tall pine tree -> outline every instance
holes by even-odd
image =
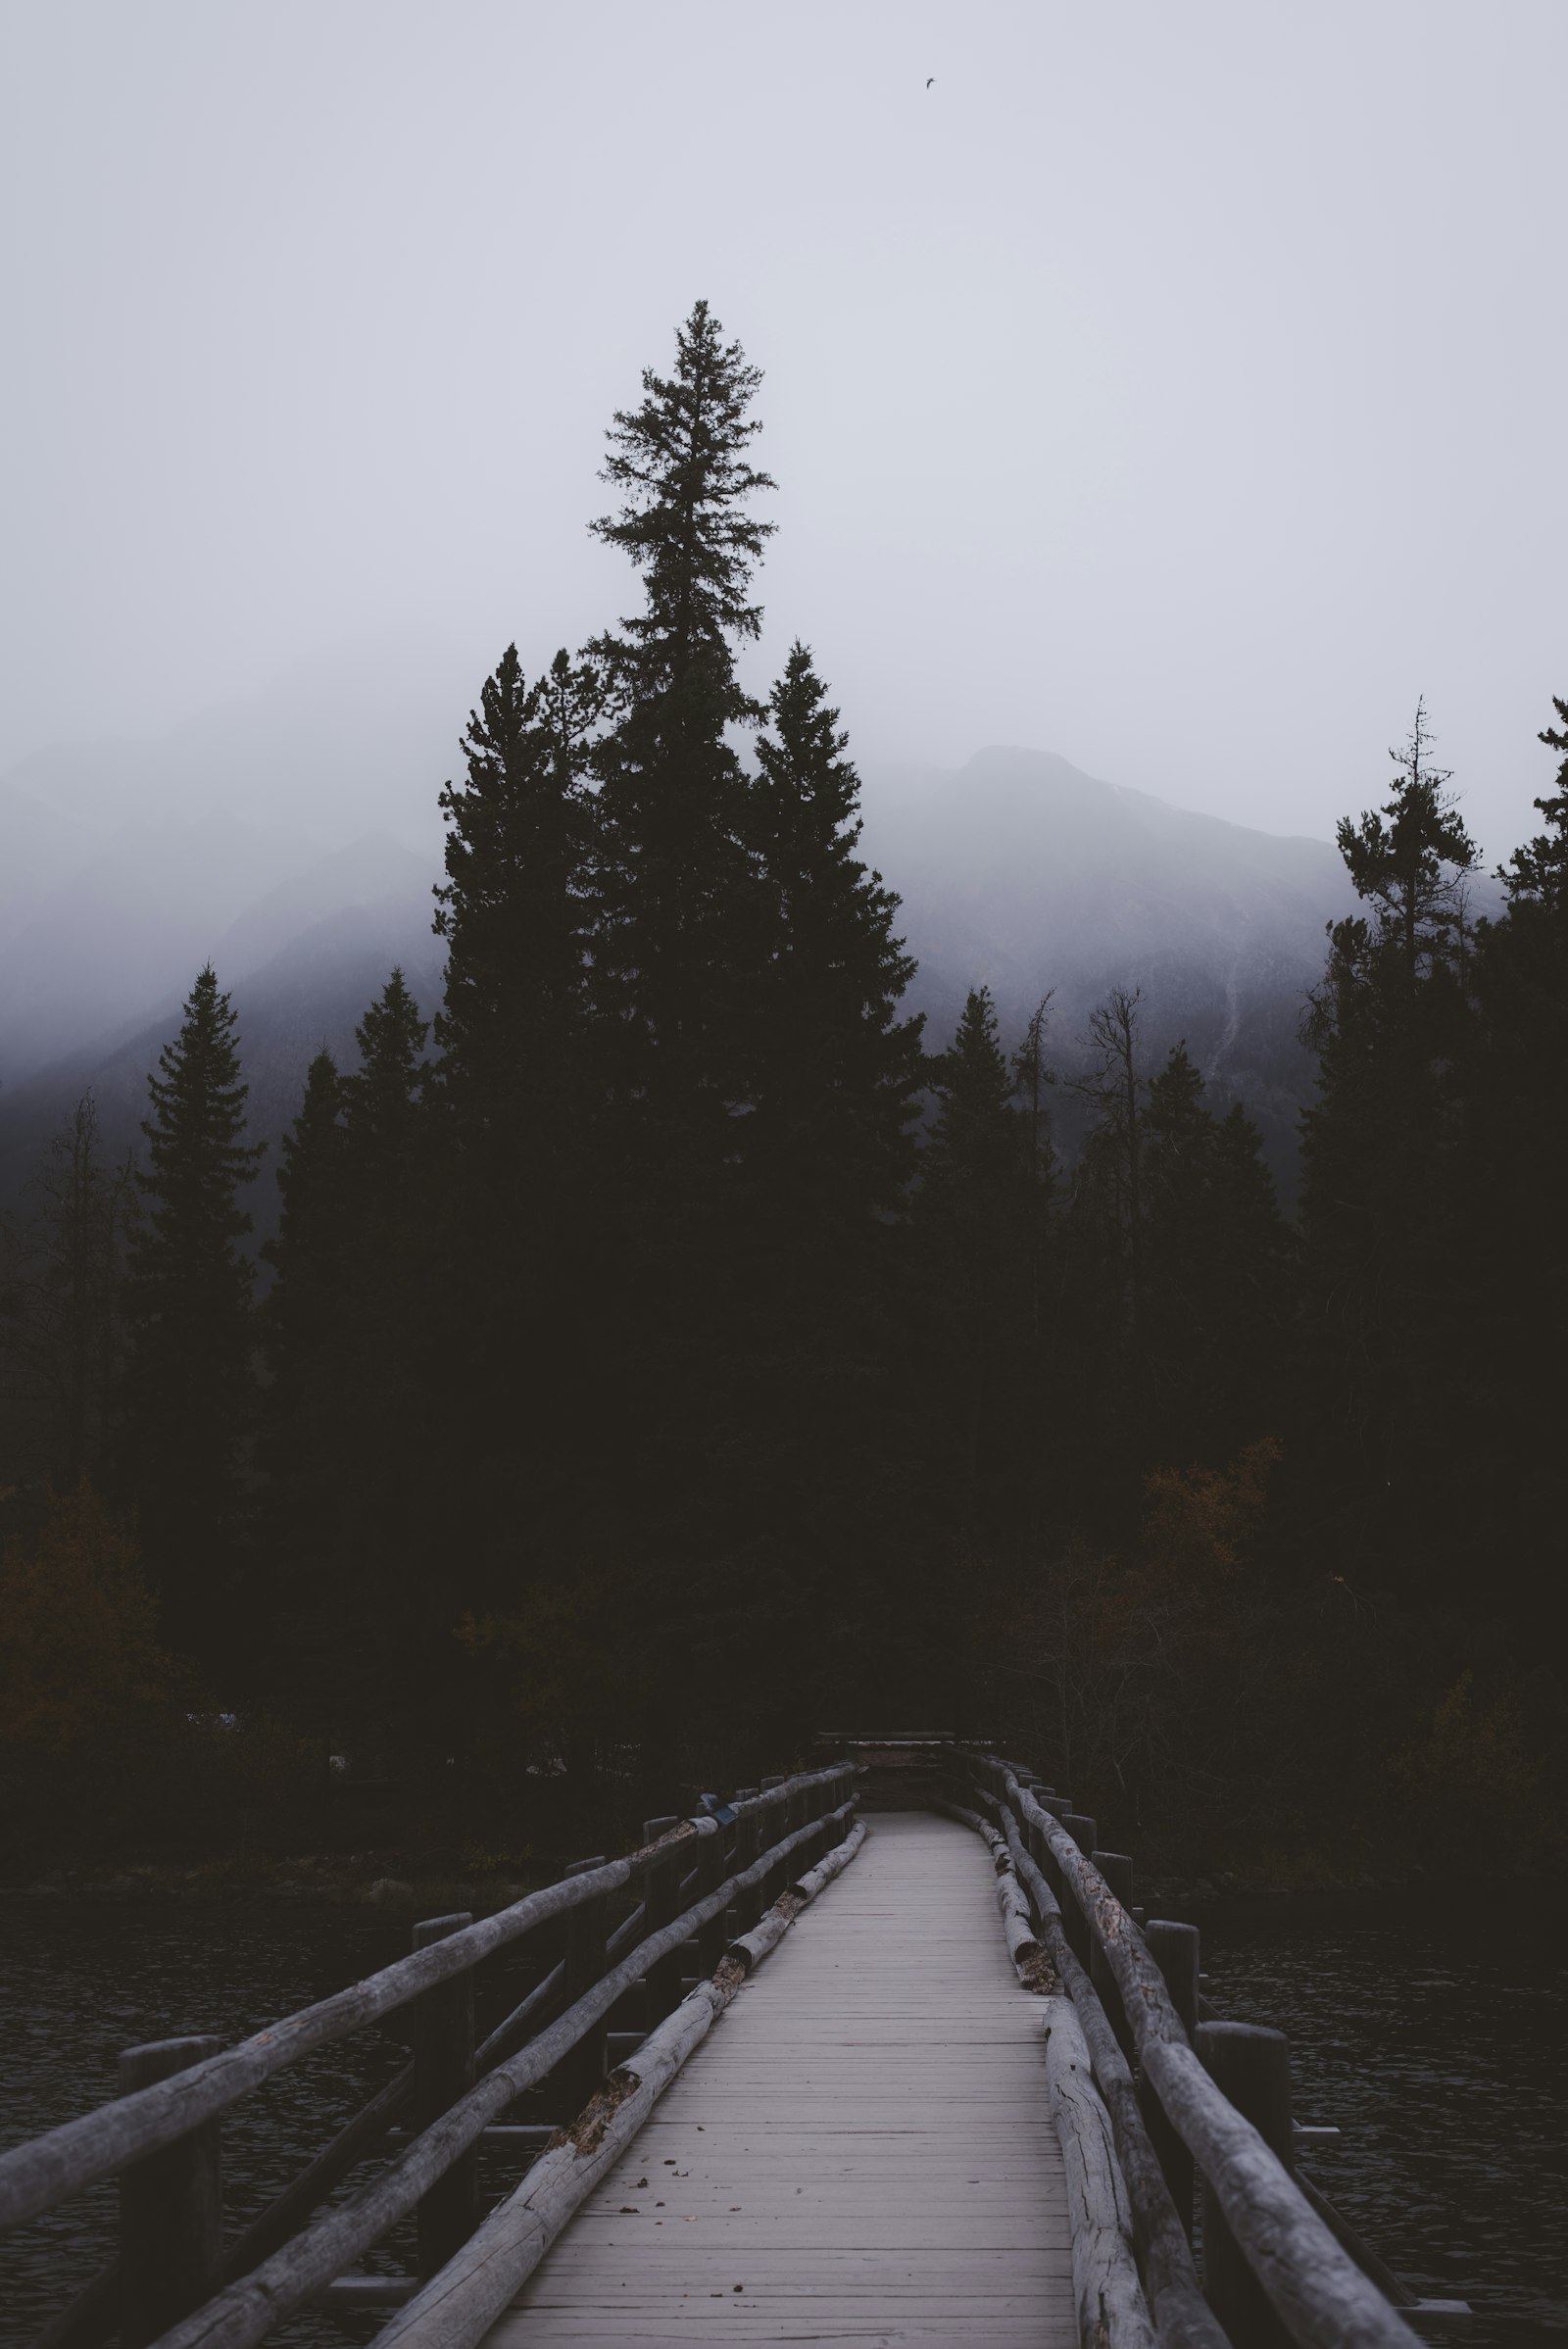
[[[713,1186],[729,1153],[731,1113],[745,1099],[750,989],[737,983],[755,959],[756,879],[748,837],[749,784],[729,730],[762,714],[736,676],[736,647],[760,634],[760,609],[748,599],[753,569],[773,527],[747,511],[752,499],[774,485],[747,455],[760,422],[749,413],[761,377],[701,301],[678,332],[673,374],[645,371],[643,404],[614,416],[604,477],[625,502],[592,526],[603,543],[620,548],[645,577],[646,607],[591,648],[604,662],[615,696],[615,720],[596,752],[603,838],[593,969],[596,1000],[618,1048],[611,1071],[629,1138],[645,1133],[638,1189],[655,1210],[654,1221],[697,1222],[713,1212]]]
[[[1338,836],[1348,873],[1371,913],[1331,925],[1327,974],[1312,999],[1304,1033],[1318,1052],[1317,1096],[1302,1120],[1302,1217],[1308,1274],[1307,1340],[1319,1408],[1316,1466],[1348,1542],[1376,1555],[1380,1571],[1427,1581],[1444,1545],[1445,1359],[1449,1344],[1447,1294],[1460,1272],[1451,1187],[1455,1106],[1450,1072],[1467,1032],[1465,880],[1477,857],[1443,770],[1434,767],[1424,707],[1419,707],[1409,742],[1391,753],[1399,780],[1383,810],[1341,822]]]
[[[138,1508],[145,1564],[163,1599],[167,1637],[220,1669],[235,1663],[234,1594],[243,1540],[245,1447],[252,1424],[252,1264],[240,1246],[252,1223],[238,1199],[265,1147],[245,1144],[247,1086],[241,1081],[234,1013],[209,963],[194,982],[177,1038],[163,1050],[149,1085],[151,1115],[142,1125],[149,1161],[139,1180],[149,1207],[131,1258],[129,1296],[132,1340],[125,1386],[124,1472]]]
[[[1291,1243],[1262,1155],[1260,1136],[1239,1103],[1217,1120],[1207,1105],[1203,1078],[1181,1044],[1150,1084],[1145,1117],[1146,1423],[1152,1455],[1167,1463],[1221,1465],[1250,1441],[1280,1432],[1289,1331]]]
[[[601,665],[560,652],[544,675],[530,684],[513,645],[487,683],[463,742],[466,774],[440,796],[448,832],[436,928],[449,948],[432,1103],[441,1176],[439,1210],[441,1413],[461,1540],[488,1573],[538,1546],[557,1550],[585,1484],[599,1481],[586,1443],[596,1418],[584,1382],[615,1281],[607,1247],[599,1110],[604,1072],[587,992],[597,902],[598,805],[589,787],[593,749],[606,692]]]
[[[1536,1634],[1560,1615],[1562,1527],[1568,1516],[1568,1485],[1562,1432],[1568,1413],[1568,1223],[1563,1206],[1568,1198],[1568,702],[1557,700],[1558,725],[1539,737],[1560,759],[1554,793],[1534,803],[1546,823],[1498,872],[1507,900],[1500,918],[1480,923],[1468,972],[1476,1012],[1457,1070],[1460,1114],[1457,1185],[1458,1240],[1468,1275],[1454,1298],[1452,1480],[1465,1495],[1453,1513],[1457,1542],[1487,1552],[1492,1589],[1518,1605],[1524,1623]]]
[[[920,1017],[899,1017],[900,1000],[915,968],[893,930],[898,900],[860,860],[859,784],[843,730],[807,648],[797,642],[770,698],[747,826],[757,860],[760,969],[750,1035],[751,1065],[745,1090],[752,1109],[743,1140],[776,1238],[792,1235],[790,1281],[810,1280],[814,1265],[842,1280],[855,1251],[862,1252],[876,1217],[896,1206],[913,1166],[912,1127],[923,1071]]]
[[[31,1221],[15,1225],[0,1216],[0,1245],[9,1260],[0,1314],[0,1388],[12,1406],[4,1416],[17,1429],[23,1449],[15,1471],[74,1487],[84,1477],[102,1486],[109,1472],[125,1347],[125,1273],[127,1253],[139,1220],[132,1153],[111,1162],[104,1155],[96,1103],[89,1090],[50,1140],[48,1155],[29,1187],[37,1204]]]
[[[355,1232],[348,1198],[342,1078],[324,1047],[310,1062],[301,1108],[283,1136],[275,1177],[280,1197],[278,1228],[262,1251],[274,1276],[261,1315],[270,1379],[262,1399],[260,1457],[268,1478],[263,1509],[265,1562],[258,1621],[271,1632],[268,1678],[307,1716],[323,1726],[332,1718],[329,1696],[351,1630],[328,1603],[338,1566],[346,1484],[341,1421],[348,1365],[346,1274]]]
[[[1036,1198],[1029,1127],[1015,1101],[1016,1079],[1004,1051],[989,987],[969,990],[952,1047],[928,1062],[928,1081],[938,1108],[921,1160],[916,1226],[930,1291],[935,1344],[936,1412],[954,1469],[961,1522],[967,1534],[996,1531],[997,1480],[1009,1478],[1013,1464],[1012,1422],[1027,1383],[1021,1353],[1031,1313],[1029,1263]]]
[[[749,1238],[740,1125],[748,1115],[761,930],[756,855],[750,840],[751,783],[732,735],[761,715],[736,674],[736,650],[760,631],[751,576],[772,527],[748,510],[773,483],[749,458],[760,423],[750,414],[761,376],[700,302],[678,332],[672,373],[644,372],[642,404],[614,416],[603,476],[621,503],[592,526],[597,538],[628,556],[644,580],[644,608],[589,648],[610,683],[609,722],[596,747],[598,839],[590,992],[602,1105],[600,1248],[613,1275],[613,1306],[599,1334],[598,1494],[611,1492],[615,1519],[602,1536],[645,1577],[649,1637],[668,1640],[671,1669],[691,1650],[690,1624],[701,1615],[715,1639],[755,1522],[727,1446],[735,1429],[732,1367],[748,1312]]]
[[[323,1601],[343,1627],[345,1664],[336,1684],[334,1724],[362,1750],[378,1736],[397,1735],[408,1753],[451,1736],[444,1710],[455,1668],[451,1635],[465,1602],[460,1560],[443,1538],[448,1508],[437,1467],[431,1402],[438,1388],[431,1337],[441,1269],[430,1244],[435,1184],[425,1094],[427,1022],[398,967],[356,1029],[360,1065],[341,1079],[343,1125],[340,1164],[346,1231],[340,1263],[341,1334],[331,1352],[337,1367],[336,1395],[326,1406],[340,1464],[332,1563],[323,1583]]]
[[[595,905],[592,891],[597,809],[587,784],[605,687],[598,667],[559,653],[543,678],[528,682],[514,644],[486,683],[464,738],[465,779],[444,788],[439,802],[447,827],[446,882],[438,891],[437,933],[448,942],[444,1006],[436,1021],[442,1095],[466,1150],[480,1149],[484,1132],[498,1128],[512,1150],[531,1122],[549,1129],[551,1109],[576,1077]]]

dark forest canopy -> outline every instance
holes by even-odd
[[[763,700],[741,685],[771,480],[753,463],[760,374],[701,303],[609,435],[602,540],[627,555],[641,601],[585,647],[526,664],[512,645],[483,683],[441,803],[448,842],[434,917],[447,974],[432,1031],[398,969],[364,1014],[352,1070],[318,1055],[275,1167],[281,1209],[260,1305],[246,1243],[243,1041],[214,972],[202,971],[154,1081],[139,1170],[108,1163],[84,1101],[8,1238],[1,1309],[12,1656],[0,1692],[5,1767],[40,1787],[41,1559],[60,1555],[146,1700],[107,1702],[80,1750],[175,1737],[180,1688],[381,1769],[516,1798],[527,1768],[670,1785],[734,1778],[834,1720],[979,1722],[1032,1743],[1128,1832],[1198,1823],[1289,1847],[1368,1783],[1413,1818],[1480,1806],[1527,1833],[1561,1754],[1552,1624],[1560,1566],[1568,1117],[1568,705],[1542,740],[1563,759],[1540,834],[1505,864],[1497,917],[1472,921],[1464,882],[1479,863],[1420,709],[1384,803],[1339,828],[1361,913],[1335,925],[1302,1031],[1318,1061],[1298,1219],[1285,1217],[1246,1106],[1214,1102],[1184,1046],[1152,1057],[1137,989],[1112,990],[1061,1081],[1049,999],[1011,1035],[981,987],[935,1051],[907,1012],[897,897],[864,862],[851,744],[809,648],[794,644]]]

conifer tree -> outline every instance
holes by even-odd
[[[899,1018],[899,1002],[915,966],[893,932],[898,900],[859,859],[858,777],[847,755],[848,741],[806,646],[797,643],[771,695],[748,826],[758,864],[758,906],[761,967],[751,1033],[750,1118],[744,1143],[776,1230],[796,1235],[790,1281],[808,1280],[814,1267],[843,1277],[843,1248],[824,1250],[830,1235],[865,1241],[872,1217],[893,1208],[912,1168],[914,1101],[922,1081],[921,1017]]]
[[[8,1242],[12,1267],[0,1315],[0,1348],[15,1411],[28,1429],[29,1470],[73,1488],[85,1476],[101,1484],[107,1472],[125,1344],[124,1290],[126,1255],[139,1219],[132,1154],[111,1163],[104,1155],[96,1103],[89,1090],[51,1138],[47,1157],[29,1186],[37,1210],[26,1224],[0,1217],[0,1242]]]
[[[352,1491],[362,1511],[381,1521],[389,1494],[402,1489],[422,1407],[424,1334],[428,1325],[430,1277],[428,1126],[423,1110],[425,1021],[398,966],[355,1031],[361,1065],[339,1083],[344,1115],[340,1165],[348,1229],[339,1273],[345,1345],[339,1412]]]
[[[348,1176],[357,1213],[371,1220],[396,1214],[410,1199],[414,1189],[421,1129],[418,1111],[424,1077],[424,1048],[429,1029],[399,966],[395,966],[379,998],[368,1009],[356,1032],[361,1066],[341,1082]]]
[[[1430,757],[1433,738],[1423,703],[1419,701],[1408,743],[1389,756],[1399,770],[1400,781],[1383,809],[1339,821],[1336,838],[1356,894],[1374,908],[1376,947],[1396,958],[1408,986],[1437,965],[1453,958],[1463,935],[1466,876],[1475,866],[1476,853],[1448,787],[1452,772],[1435,767]]]
[[[1047,1039],[1053,991],[1049,991],[1032,1012],[1023,1040],[1012,1055],[1011,1068],[1022,1126],[1024,1153],[1032,1203],[1025,1248],[1031,1328],[1037,1341],[1044,1335],[1048,1262],[1058,1205],[1057,1164],[1049,1093],[1058,1082],[1058,1073],[1047,1057]]]
[[[138,1178],[149,1207],[131,1258],[129,1296],[132,1343],[126,1380],[125,1475],[138,1506],[146,1563],[163,1597],[169,1638],[216,1662],[225,1661],[242,1518],[242,1455],[252,1413],[252,1266],[239,1246],[252,1225],[238,1199],[266,1147],[245,1145],[245,1101],[231,1003],[209,963],[194,982],[178,1035],[163,1052],[149,1085],[151,1115],[142,1125],[149,1165]]]
[[[1218,1121],[1207,1106],[1203,1079],[1181,1044],[1150,1084],[1145,1120],[1146,1372],[1149,1442],[1167,1462],[1224,1461],[1250,1441],[1277,1432],[1284,1401],[1282,1383],[1288,1330],[1290,1243],[1256,1130],[1239,1103]]]
[[[1339,825],[1340,843],[1352,882],[1373,912],[1332,925],[1326,978],[1313,996],[1303,1033],[1318,1054],[1317,1097],[1302,1119],[1302,1211],[1312,1305],[1307,1331],[1323,1411],[1318,1437],[1324,1480],[1337,1476],[1348,1524],[1397,1571],[1426,1572],[1444,1441],[1441,1389],[1447,1290],[1456,1264],[1452,1197],[1454,1095],[1448,1074],[1468,1028],[1464,883],[1477,856],[1441,770],[1434,767],[1424,708],[1419,708],[1410,739],[1393,758],[1400,778],[1384,810]]]
[[[611,689],[606,726],[594,750],[598,818],[590,992],[600,1178],[589,1315],[599,1356],[589,1484],[620,1520],[616,1542],[648,1575],[648,1634],[666,1641],[672,1670],[689,1648],[692,1620],[732,1604],[736,1557],[766,1537],[764,1482],[747,1445],[736,1367],[752,1326],[756,1250],[741,1125],[749,1113],[762,937],[757,856],[749,836],[752,785],[731,735],[762,714],[736,675],[736,649],[759,634],[760,615],[749,589],[770,527],[748,508],[772,482],[751,463],[759,373],[701,302],[678,331],[672,372],[645,371],[641,404],[614,416],[603,476],[620,502],[591,527],[603,544],[622,550],[644,578],[644,608],[589,647]]]
[[[398,966],[356,1029],[360,1066],[339,1080],[343,1126],[328,1166],[341,1191],[344,1236],[335,1276],[336,1330],[323,1348],[332,1392],[321,1396],[321,1430],[328,1434],[336,1464],[316,1524],[323,1564],[313,1611],[315,1653],[341,1659],[330,1685],[318,1674],[313,1693],[330,1700],[330,1723],[361,1749],[423,1703],[421,1722],[401,1734],[442,1737],[440,1708],[451,1672],[450,1636],[463,1607],[449,1551],[437,1544],[445,1495],[430,1467],[438,1379],[431,1335],[442,1269],[430,1243],[437,1170],[425,1099],[427,1024]]]
[[[1480,922],[1469,971],[1476,1014],[1455,1071],[1459,1106],[1456,1188],[1456,1247],[1469,1274],[1454,1299],[1448,1492],[1454,1549],[1485,1548],[1495,1590],[1512,1600],[1532,1628],[1553,1624],[1560,1607],[1560,1548],[1568,1501],[1562,1430],[1568,1413],[1568,1230],[1562,1205],[1568,1198],[1568,702],[1557,700],[1558,724],[1539,738],[1561,757],[1554,793],[1534,803],[1546,823],[1498,872],[1508,901],[1499,919]]]
[[[331,1054],[324,1048],[310,1061],[300,1112],[282,1138],[280,1161],[275,1177],[281,1200],[277,1232],[261,1251],[275,1273],[268,1307],[271,1345],[283,1364],[320,1353],[321,1322],[333,1312],[328,1297],[349,1232],[344,1168],[343,1083]]]
[[[728,1153],[731,1110],[744,1099],[750,990],[740,981],[753,957],[756,900],[746,774],[727,731],[762,714],[736,677],[736,646],[760,634],[760,610],[748,599],[752,570],[773,526],[747,512],[749,500],[774,484],[747,456],[760,421],[748,414],[761,377],[701,301],[678,332],[674,373],[644,372],[642,405],[614,416],[604,477],[625,502],[592,526],[598,538],[624,551],[645,577],[646,607],[590,649],[605,664],[615,698],[615,721],[596,750],[602,840],[593,973],[596,1001],[621,1047],[611,1071],[618,1099],[654,1136],[640,1192],[658,1191],[654,1221],[710,1214],[714,1171]]]
[[[916,1217],[933,1293],[940,1417],[956,1448],[963,1515],[970,1527],[996,1507],[995,1477],[1008,1462],[1012,1409],[1021,1398],[1024,1365],[1019,1357],[1029,1314],[1027,1255],[1034,1196],[1026,1124],[1015,1102],[1015,1078],[1003,1049],[990,989],[970,989],[951,1048],[928,1063],[929,1082],[939,1107],[922,1156]]]
[[[594,906],[591,888],[597,811],[587,782],[605,687],[598,667],[559,651],[545,675],[530,685],[513,644],[485,685],[465,736],[466,779],[446,786],[439,798],[448,833],[435,930],[448,944],[444,1006],[436,1021],[443,1101],[469,1143],[485,1126],[497,1125],[513,1147],[530,1113],[558,1099],[579,1054]]]
[[[1145,1294],[1145,1184],[1147,1081],[1142,1072],[1139,1035],[1141,991],[1118,988],[1090,1016],[1087,1041],[1092,1057],[1089,1067],[1071,1080],[1071,1090],[1091,1110],[1093,1119],[1075,1177],[1073,1206],[1081,1246],[1097,1261],[1105,1296],[1108,1329],[1119,1335],[1124,1370],[1135,1386],[1141,1378]]]
[[[963,1214],[983,1210],[983,1195],[1008,1185],[1019,1162],[1019,1125],[1013,1078],[1002,1048],[994,1003],[988,986],[969,990],[952,1046],[928,1064],[929,1083],[939,1105],[922,1166],[922,1185],[929,1196],[951,1198]]]
[[[343,1644],[353,1634],[332,1612],[348,1467],[342,1437],[346,1391],[358,1368],[349,1318],[354,1305],[348,1275],[356,1232],[347,1182],[343,1081],[324,1047],[310,1062],[301,1108],[283,1137],[276,1180],[280,1197],[279,1227],[261,1251],[274,1276],[261,1315],[270,1378],[263,1396],[260,1457],[268,1478],[263,1503],[263,1601],[256,1611],[269,1646],[269,1686],[284,1689],[303,1717],[331,1718],[322,1696],[342,1665]]]
[[[443,1366],[444,1433],[469,1554],[516,1559],[522,1523],[535,1521],[544,1492],[593,1473],[582,1448],[594,1412],[583,1391],[584,1333],[602,1327],[605,1292],[615,1288],[606,1249],[599,1097],[604,1075],[589,1007],[589,961],[596,911],[597,804],[589,788],[593,746],[606,693],[601,665],[558,653],[546,674],[530,684],[513,645],[486,685],[464,741],[466,776],[441,794],[449,837],[435,928],[449,946],[432,1103],[441,1173],[438,1250],[443,1269],[437,1344]]]
[[[1560,725],[1541,730],[1539,741],[1563,755],[1556,778],[1557,789],[1550,797],[1535,799],[1533,805],[1547,820],[1548,827],[1516,852],[1498,872],[1512,908],[1527,905],[1539,906],[1541,920],[1553,924],[1559,935],[1568,928],[1568,702],[1553,697],[1553,705]]]

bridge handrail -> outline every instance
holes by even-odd
[[[669,1834],[632,1853],[539,1888],[507,1908],[450,1934],[164,2080],[123,2095],[0,2155],[0,2232],[24,2223],[138,2160],[178,2140],[290,2064],[406,2005],[555,1918],[625,1886],[666,1857],[672,1844],[720,1833],[719,1822],[707,1816],[683,1821]],[[759,1816],[814,1788],[854,1779],[854,1764],[839,1764],[791,1778],[733,1806],[739,1817]]]
[[[431,2187],[479,2138],[485,2127],[523,2091],[539,2082],[644,1971],[678,1946],[700,1926],[720,1914],[737,1892],[755,1885],[831,1822],[848,1827],[854,1804],[848,1801],[826,1818],[812,1821],[780,1839],[748,1868],[731,1875],[675,1919],[653,1933],[516,2055],[498,2065],[415,2139],[395,2162],[347,2206],[328,2210],[268,2261],[220,2292],[163,2335],[157,2349],[250,2349],[270,2330],[305,2304],[416,2206]]]
[[[1042,1836],[1112,1973],[1143,2075],[1211,2186],[1237,2242],[1294,2341],[1306,2349],[1419,2349],[1418,2337],[1346,2252],[1257,2129],[1238,2112],[1199,2060],[1156,1964],[1125,1908],[1072,1835],[1018,1778],[1012,1765],[992,1753],[970,1757],[993,1775],[1023,1819]]]

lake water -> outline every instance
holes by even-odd
[[[0,1906],[0,2145],[14,2143],[112,2096],[122,2048],[186,2031],[212,2031],[235,2040],[408,1953],[410,1925],[372,1910],[268,1900],[228,1908],[12,1898]],[[236,2230],[265,2207],[346,2119],[403,2066],[409,2050],[397,2017],[322,2050],[243,2099],[223,2119],[224,2212]],[[95,2271],[113,2249],[117,2193],[112,2180],[0,2241],[0,2345],[20,2349]],[[360,2315],[349,2325],[309,2313],[269,2337],[314,2349],[369,2338],[388,2318]],[[497,1958],[480,1973],[480,2032],[514,2005],[526,1983],[518,1963]],[[413,2260],[412,2223],[364,2263],[370,2270],[407,2271]],[[481,2179],[495,2200],[518,2173],[485,2158]]]
[[[1519,2349],[1568,2338],[1568,1918],[1532,1909],[1517,1891],[1492,1900],[1456,1882],[1446,1895],[1375,1894],[1265,1898],[1188,1912],[1201,1927],[1207,1996],[1219,2016],[1276,2026],[1290,2035],[1296,2118],[1343,2130],[1303,2155],[1303,2168],[1384,2260],[1430,2297],[1469,2299],[1477,2318],[1464,2338],[1476,2349]]]
[[[1315,2179],[1392,2265],[1433,2296],[1469,2298],[1477,2312],[1471,2349],[1528,2349],[1568,2339],[1568,2060],[1563,1941],[1555,1924],[1539,1918],[1495,1935],[1481,1922],[1503,1904],[1369,1896],[1230,1903],[1200,1911],[1209,1997],[1220,2015],[1275,2024],[1291,2034],[1298,2118],[1340,2126],[1344,2136],[1308,2158]],[[371,1911],[264,1902],[229,1908],[13,1898],[0,1906],[0,2143],[13,2143],[114,2094],[118,2051],[136,2042],[195,2030],[237,2038],[404,1953],[408,1925]],[[225,2206],[243,2225],[405,2058],[397,2031],[383,2029],[341,2042],[244,2100],[224,2122]],[[113,2240],[115,2189],[109,2184],[0,2242],[0,2343],[20,2349],[100,2263]],[[271,2337],[316,2348],[372,2335],[384,2319],[359,2318],[351,2330],[318,2316],[300,2319]],[[520,1993],[522,1976],[494,1969],[481,2002],[481,2030]],[[372,2265],[405,2267],[409,2247],[394,2241]],[[499,2194],[514,2173],[498,2168],[485,2181]]]

